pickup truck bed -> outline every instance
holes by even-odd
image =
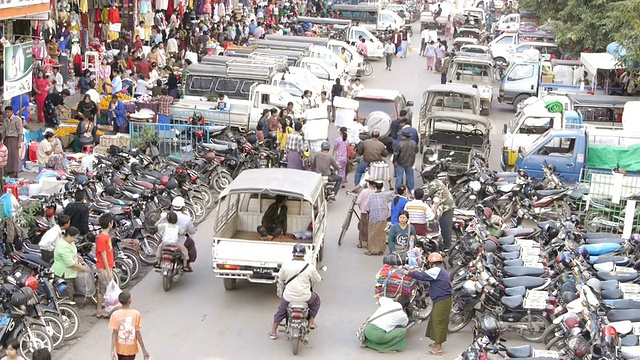
[[[257,241],[261,241],[259,235],[256,231],[246,231],[238,230],[233,236],[234,239],[250,240]],[[312,241],[311,239],[307,240],[301,240],[290,237],[282,236],[272,241],[276,242],[297,243],[311,243]],[[268,242],[267,240],[263,242]]]

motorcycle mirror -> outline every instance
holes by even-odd
[[[454,155],[454,151],[451,151],[449,154],[449,156],[453,156]]]
[[[277,268],[280,269],[281,269],[282,265],[280,262],[278,265],[277,263]]]
[[[476,199],[476,196],[472,194],[473,195],[469,195],[469,199],[474,200]]]

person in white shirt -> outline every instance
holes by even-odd
[[[100,95],[96,89],[95,88],[96,84],[95,79],[91,79],[89,86],[89,90],[86,93],[87,96],[88,94],[90,98],[98,107],[98,113],[100,110],[99,106],[100,104]]]
[[[140,21],[138,26],[135,29],[135,35],[139,36],[140,40],[144,43],[146,44],[148,40],[144,26],[145,22],[144,21]]]
[[[364,89],[364,85],[361,84],[361,80],[360,78],[356,78],[354,83],[355,84],[351,85],[351,91],[352,97],[355,97],[358,93]]]
[[[414,199],[407,202],[403,209],[409,213],[409,222],[414,228],[418,236],[424,236],[427,234],[428,222],[435,220],[435,215],[431,208],[423,201],[424,193],[423,189],[418,188],[414,190]]]
[[[158,65],[154,62],[150,65],[152,65],[152,69],[149,74],[149,83],[153,84],[158,79],[160,79],[160,76],[156,68],[157,66]]]
[[[409,318],[405,310],[409,303],[409,299],[404,295],[400,295],[397,302],[392,299],[386,297],[382,297],[378,299],[380,306],[367,320],[364,329],[364,346],[380,352],[389,352],[406,350],[406,330],[405,328],[408,324]]]
[[[264,36],[265,31],[264,28],[264,26],[263,25],[256,27],[253,32],[253,36],[256,38],[260,38],[263,36]]]
[[[134,94],[136,98],[140,96],[147,95],[149,94],[149,90],[153,88],[153,85],[146,81],[145,82],[145,78],[143,74],[139,74],[139,78],[136,82],[135,87],[135,92]]]
[[[71,226],[70,216],[64,214],[59,216],[58,220],[58,224],[49,229],[42,237],[39,243],[39,248],[40,246],[42,260],[49,263],[53,262],[53,255],[56,243],[63,238],[63,232]]]
[[[60,65],[55,65],[51,68],[53,69],[53,74],[51,75],[52,81],[55,81],[55,85],[54,87],[56,92],[61,93],[63,89],[64,81],[62,74],[60,74],[59,69]]]
[[[183,266],[186,270],[188,267],[188,259],[189,261],[188,251],[184,244],[179,241],[181,235],[184,235],[186,231],[178,225],[178,214],[172,211],[166,215],[164,219],[159,220],[157,225],[158,231],[162,236],[162,243],[157,247],[156,257],[157,261],[156,266],[159,266],[163,248],[168,245],[178,247],[182,254]]]
[[[178,52],[178,43],[176,38],[174,37],[170,37],[167,41],[167,45],[166,50],[169,55],[169,56],[174,57]]]
[[[287,309],[290,302],[307,302],[309,309],[309,326],[312,330],[316,328],[315,319],[319,310],[321,303],[319,296],[311,290],[312,285],[319,283],[322,279],[315,266],[306,262],[304,258],[306,254],[306,246],[302,244],[296,244],[293,248],[293,260],[283,264],[278,273],[277,286],[278,295],[283,298],[274,316],[274,320],[269,337],[274,341],[277,337],[277,330],[280,324],[287,316]]]
[[[221,94],[219,94],[216,109],[219,110],[225,111],[229,111],[230,107],[230,102],[229,98],[225,95]]]
[[[166,67],[167,63],[165,51],[163,42],[158,45],[157,55],[158,53],[157,60],[157,65],[158,69],[163,69]]]
[[[424,56],[424,54],[427,44],[431,41],[430,30],[426,28],[422,30],[420,35],[421,37],[421,41],[420,56]]]

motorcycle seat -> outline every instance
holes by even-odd
[[[133,205],[133,201],[124,200],[108,197],[101,197],[100,200],[116,205],[128,206],[132,206]]]
[[[24,254],[19,252],[15,252],[16,256],[23,261],[47,268],[51,267],[51,264],[43,260],[40,256],[36,255],[28,254]]]
[[[537,229],[529,228],[525,228],[517,227],[519,228],[516,228],[504,229],[502,233],[508,236],[512,236],[511,235],[516,237],[521,236],[527,236],[535,232],[536,230]]]
[[[607,317],[610,323],[612,322],[628,320],[632,322],[636,322],[640,321],[640,309],[614,309],[609,311]]]
[[[593,256],[589,257],[589,263],[594,264],[598,264],[603,263],[612,262],[619,266],[624,266],[629,264],[629,258],[625,256],[609,255],[605,255],[601,256]]]
[[[144,191],[144,189],[141,189],[137,187],[124,185],[123,184],[122,188],[127,191],[136,194],[142,194]]]
[[[570,198],[573,200],[580,200],[584,195],[583,191],[575,190],[576,189],[572,190],[568,193],[569,198]]]
[[[144,169],[143,174],[149,177],[157,179],[161,179],[165,174],[155,171],[151,170],[145,170]]]
[[[502,251],[507,252],[515,252],[520,251],[521,247],[519,244],[514,244],[512,245],[503,245],[502,247]]]
[[[611,300],[622,299],[623,295],[624,295],[620,289],[611,289],[607,290],[602,290],[600,294],[602,298],[602,299]]]
[[[609,280],[607,281],[601,281],[601,289],[603,290],[607,290],[618,289],[619,287],[619,282],[616,280]],[[640,304],[640,302],[637,303]]]
[[[218,153],[228,153],[232,152],[236,150],[236,148],[232,148],[226,145],[215,144],[211,143],[204,143],[200,144],[200,146],[209,151],[214,151]]]
[[[153,189],[154,186],[153,183],[148,182],[146,181],[138,180],[133,183],[137,186],[138,186],[142,187],[146,189]]]
[[[521,307],[523,303],[524,299],[523,296],[519,295],[514,295],[516,296],[508,296],[502,297],[501,302],[505,306],[510,309],[517,309]]]
[[[593,205],[597,207],[603,207],[607,209],[618,209],[622,208],[622,205],[618,203],[618,204],[615,203],[610,200],[606,199],[598,198],[591,198],[590,200]]]
[[[499,256],[504,259],[509,260],[511,260],[519,258],[519,252],[515,251],[517,252],[509,252],[501,253]]]
[[[602,301],[604,304],[612,308],[613,309],[640,309],[640,302],[634,300],[622,299],[610,299]]]
[[[604,238],[615,239],[620,239],[621,237],[622,236],[617,236],[613,234],[605,233],[587,233],[589,232],[581,234],[583,235],[581,236],[586,239],[600,239]]]
[[[238,143],[234,141],[227,141],[216,139],[211,139],[211,143],[219,145],[223,145],[231,149],[235,149],[234,150],[238,148]]]
[[[503,263],[504,266],[523,266],[524,262],[522,259],[514,259],[512,260],[504,260]]]
[[[640,346],[622,346],[620,349],[620,353],[624,359],[634,359],[640,357]]]
[[[289,308],[292,310],[304,310],[308,308],[308,306],[307,302],[290,302],[289,304]]]
[[[627,282],[635,280],[638,276],[638,272],[617,272],[601,271],[596,272],[596,277],[600,280],[616,280],[620,282]]]
[[[522,266],[516,267],[512,266],[504,267],[502,271],[504,275],[511,277],[522,276],[541,276],[547,273],[545,268],[526,266]]]
[[[515,237],[513,236],[504,236],[506,237],[501,237],[498,239],[498,243],[501,245],[510,245],[515,243]]]
[[[552,227],[556,225],[556,222],[552,220],[550,220],[546,221],[538,222],[537,225],[539,229],[543,230],[548,226],[546,225],[552,226]]]
[[[586,244],[594,244],[609,243],[613,243],[622,244],[623,240],[622,238],[617,238],[613,237],[615,238],[591,238],[585,239]]]
[[[510,358],[521,358],[532,357],[533,355],[533,350],[531,346],[529,345],[521,345],[523,346],[510,347],[506,349],[506,355]]]
[[[506,287],[516,287],[523,286],[528,289],[536,288],[541,286],[545,284],[545,279],[543,278],[528,276],[521,276],[519,277],[515,277],[507,278],[503,279],[503,285]]]
[[[31,252],[38,252],[38,254],[41,250],[38,244],[34,244],[26,242],[22,244],[25,248]]]
[[[601,255],[614,252],[620,249],[621,245],[614,243],[600,243],[598,244],[591,244],[581,245],[578,249],[585,249],[589,255]]]
[[[558,189],[556,190],[540,190],[536,191],[536,194],[543,197],[555,195],[560,194],[566,191],[565,189]]]
[[[524,296],[526,293],[527,289],[523,286],[517,286],[519,287],[506,288],[505,290],[505,294],[508,296]]]
[[[95,214],[101,214],[108,213],[110,209],[109,208],[105,206],[91,205],[90,207],[90,211]]]
[[[138,183],[144,182],[147,183],[154,185],[158,184],[160,183],[159,179],[157,179],[147,176],[143,174],[144,175],[137,176],[134,180]]]
[[[227,128],[226,126],[222,125],[213,125],[211,126],[207,126],[206,129],[209,133],[210,136],[214,136],[219,134],[226,130]]]

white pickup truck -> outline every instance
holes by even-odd
[[[286,107],[289,102],[293,102],[294,106],[294,114],[295,118],[304,118],[304,113],[302,108],[301,99],[293,96],[285,90],[276,86],[261,84],[253,84],[250,90],[249,100],[230,99],[230,107],[229,111],[221,111],[215,110],[217,102],[207,101],[205,97],[191,96],[186,96],[172,106],[172,115],[173,123],[187,123],[189,118],[196,112],[202,112],[208,125],[230,126],[232,128],[244,131],[254,129],[262,114],[263,109],[280,108]],[[211,117],[206,115],[211,113]]]
[[[221,192],[214,217],[214,234],[212,244],[212,269],[216,277],[223,278],[223,283],[226,290],[235,290],[238,280],[247,280],[253,283],[272,284],[276,282],[279,269],[278,265],[291,260],[293,246],[299,242],[307,247],[306,260],[315,266],[318,261],[322,261],[326,226],[327,207],[324,195],[324,181],[321,175],[313,172],[290,169],[274,168],[245,170]],[[262,217],[277,195],[287,196],[287,218],[285,236],[276,237],[272,240],[261,240],[256,228],[262,223]]]

